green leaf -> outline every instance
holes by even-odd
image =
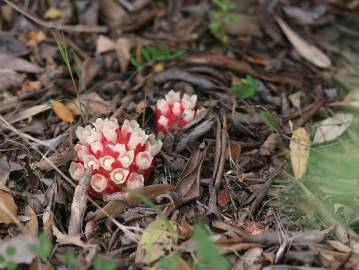
[[[245,99],[250,97],[254,95],[261,85],[262,85],[261,82],[253,78],[252,76],[248,75],[247,75],[245,79],[242,79],[240,84],[236,84],[232,86],[232,88],[235,94],[241,99]]]
[[[13,270],[17,269],[17,265],[16,262],[12,261],[8,261],[6,265],[6,270]]]
[[[67,248],[64,256],[64,262],[67,266],[74,267],[76,266],[78,261],[73,248]]]
[[[278,125],[274,117],[271,113],[266,111],[262,111],[260,114],[265,120],[268,125],[273,128],[276,129],[278,128]]]
[[[52,244],[50,242],[48,238],[45,233],[40,233],[38,239],[38,243],[30,246],[30,251],[32,252],[38,257],[44,260],[48,259],[47,258],[50,254],[52,248]]]
[[[10,257],[15,255],[16,253],[16,247],[12,246],[8,246],[6,250],[6,255]]]
[[[159,265],[165,269],[166,270],[177,270],[179,265],[181,261],[181,258],[179,254],[178,253],[174,253],[170,255],[165,257],[162,257],[159,262]]]
[[[228,261],[220,254],[218,249],[216,245],[210,240],[209,235],[207,231],[203,225],[198,224],[194,226],[194,232],[193,237],[196,242],[200,259],[196,268],[194,268],[198,270],[203,269],[224,269],[222,270],[230,269],[230,265]]]
[[[117,262],[116,262],[112,260],[97,256],[95,259],[94,264],[94,269],[97,270],[116,270],[117,268]]]

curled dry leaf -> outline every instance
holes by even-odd
[[[290,142],[290,155],[293,172],[295,179],[301,179],[305,173],[307,169],[308,160],[310,152],[310,139],[308,135],[306,130],[303,128],[297,128],[293,133]]]
[[[174,189],[175,187],[171,185],[165,184],[154,184],[156,185],[145,186],[141,188],[134,190],[131,193],[126,191],[123,195],[123,199],[119,201],[111,201],[103,208],[99,210],[94,218],[89,222],[96,222],[96,221],[104,218],[108,215],[113,216],[120,213],[127,207],[132,207],[142,202],[142,200],[134,194],[138,193],[152,200],[158,196],[166,193]]]
[[[204,141],[200,146],[191,156],[183,170],[181,174],[177,184],[175,190],[177,197],[177,204],[181,205],[186,203],[199,197],[200,193],[200,175],[203,159],[204,161],[208,147]]]
[[[282,20],[278,17],[276,17],[276,20],[284,33],[288,39],[295,48],[300,55],[305,59],[318,67],[323,68],[330,68],[331,66],[331,62],[329,58],[319,49],[315,46],[309,44],[298,35]]]
[[[271,154],[272,152],[277,146],[280,141],[280,135],[276,133],[273,133],[269,135],[259,150],[259,155],[266,156]]]
[[[66,105],[59,101],[51,101],[52,108],[56,115],[63,121],[67,123],[70,123],[74,121],[74,116],[73,114]]]
[[[149,264],[155,261],[161,257],[173,251],[176,244],[178,240],[178,236],[176,230],[176,222],[166,220],[159,218],[148,225],[148,226],[142,235],[137,247],[135,262],[138,264]]]
[[[241,146],[239,142],[231,142],[227,148],[226,151],[226,159],[228,160],[232,159],[237,165],[239,162],[241,151]]]
[[[11,116],[11,117],[6,119],[10,124],[17,122],[34,116],[51,108],[50,107],[48,104],[43,104],[41,105],[36,105],[21,111],[16,114]]]
[[[115,49],[115,42],[112,40],[103,35],[100,35],[96,42],[96,53],[99,54],[107,52]]]
[[[23,232],[25,235],[29,235],[35,237],[38,235],[38,230],[39,226],[37,216],[35,212],[30,206],[27,206],[26,205],[24,214],[28,217],[30,218],[30,220],[26,222],[26,223],[23,228]]]
[[[4,184],[0,182],[0,222],[2,222],[6,224],[10,224],[16,222],[17,210],[17,206],[13,198],[9,192],[9,190]]]
[[[326,119],[320,122],[318,127],[315,133],[313,141],[313,144],[318,144],[331,141],[337,138],[343,134],[351,125],[353,121],[353,116],[352,114],[344,113],[340,113],[336,114],[332,117]]]

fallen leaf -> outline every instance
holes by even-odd
[[[176,186],[175,191],[178,197],[178,205],[184,204],[199,197],[200,193],[200,184],[199,182],[200,178],[200,174],[202,166],[202,163],[205,157],[208,147],[204,141],[197,150],[193,153],[188,161],[185,166],[179,178],[178,182]]]
[[[123,195],[124,200],[118,201],[110,201],[105,207],[98,211],[96,215],[92,221],[96,221],[106,217],[106,213],[111,216],[121,213],[124,209],[128,207],[132,207],[142,202],[142,200],[138,196],[134,196],[134,193],[125,192]],[[166,193],[174,189],[174,186],[166,184],[154,184],[156,185],[145,186],[134,191],[141,194],[149,199],[154,199],[158,196]]]
[[[44,15],[44,18],[52,20],[55,20],[61,18],[63,16],[63,12],[59,9],[55,7],[52,6],[48,8]]]
[[[81,91],[85,90],[90,83],[103,69],[103,67],[101,61],[100,62],[98,58],[92,59],[94,58],[88,58],[82,63],[81,67],[80,76],[80,91]]]
[[[24,211],[25,216],[29,217],[30,219],[31,220],[27,221],[23,228],[23,232],[25,235],[29,235],[35,237],[38,235],[38,230],[39,226],[37,216],[35,212],[30,206],[26,206],[25,209],[25,213]]]
[[[92,245],[84,243],[81,239],[80,234],[76,235],[70,235],[62,233],[54,224],[51,226],[53,234],[56,237],[57,241],[57,242],[60,246],[65,245],[73,245],[84,248],[91,246]]]
[[[267,156],[271,154],[274,149],[276,148],[280,141],[280,137],[278,133],[273,133],[269,135],[259,150],[259,155],[263,156]]]
[[[227,148],[226,151],[226,159],[228,160],[232,159],[235,163],[236,164],[240,163],[239,162],[240,157],[241,153],[241,148],[240,143],[236,142],[231,142]]]
[[[26,47],[20,40],[16,38],[11,35],[1,35],[0,38],[0,55],[4,55],[19,56],[24,55],[28,53],[28,49]]]
[[[40,260],[36,259],[34,259],[29,268],[29,270],[50,270],[53,268],[47,263],[42,263]]]
[[[115,49],[116,43],[112,40],[103,35],[100,35],[96,41],[96,53],[99,54],[114,50]]]
[[[24,80],[25,78],[25,76],[18,73],[11,69],[5,68],[0,68],[0,86],[1,84],[0,92],[14,88],[16,88],[20,86]]]
[[[30,246],[37,242],[36,238],[28,235],[18,235],[18,236],[5,240],[1,240],[0,250],[0,254],[4,257],[4,260],[0,260],[0,269],[4,269],[8,261],[11,261],[17,264],[30,264],[33,260],[35,258],[35,254],[30,251]],[[6,251],[10,248],[15,251],[15,254],[10,254],[11,256]]]
[[[112,31],[115,31],[119,29],[123,26],[123,24],[128,17],[128,16],[124,10],[113,0],[102,0],[100,1],[99,2],[99,6],[100,10],[103,15],[104,19],[106,22],[110,27]]]
[[[117,39],[115,47],[116,51],[117,58],[122,72],[124,72],[126,71],[131,58],[130,50],[131,48],[130,39],[124,38],[120,38],[118,39]]]
[[[330,104],[333,106],[347,107],[348,108],[359,109],[359,89],[353,89],[355,90],[351,90],[341,102],[337,102]]]
[[[137,247],[135,261],[138,264],[149,264],[155,261],[161,257],[165,255],[174,250],[174,248],[178,240],[178,236],[176,232],[176,222],[166,220],[159,218],[149,224],[145,231],[143,233]]]
[[[1,184],[5,186],[6,183],[10,174],[10,166],[6,158],[7,157],[3,157],[1,158],[0,159],[0,190],[1,188]]]
[[[30,73],[39,73],[43,71],[43,69],[37,65],[21,58],[9,55],[0,55],[0,69],[10,69],[16,71],[18,71]]]
[[[295,93],[288,96],[288,98],[291,103],[296,109],[300,111],[301,109],[301,99],[302,93],[299,91]]]
[[[345,132],[351,125],[353,121],[353,116],[352,114],[344,113],[340,113],[336,114],[332,117],[326,119],[320,122],[318,127],[315,133],[313,141],[313,144],[318,144],[331,141],[337,138]]]
[[[22,120],[27,119],[36,115],[49,109],[50,109],[50,106],[47,104],[43,104],[39,105],[36,105],[32,107],[25,109],[14,115],[8,119],[6,120],[10,123],[14,123]]]
[[[70,123],[74,121],[74,116],[73,114],[66,105],[59,101],[51,101],[52,108],[56,115],[63,121],[67,123]]]
[[[284,6],[283,9],[287,16],[288,16],[294,19],[304,25],[308,24],[312,24],[329,10],[327,5],[315,5],[313,9],[314,10],[305,10],[298,7],[292,6]]]
[[[293,133],[290,142],[290,156],[293,172],[295,179],[301,179],[305,173],[307,169],[308,160],[310,152],[310,139],[308,135],[306,130],[303,128],[297,128]]]
[[[222,190],[218,193],[217,198],[218,205],[222,207],[223,208],[227,207],[228,203],[229,205],[230,200],[230,196],[228,191],[224,189]]]
[[[39,91],[41,88],[41,82],[39,81],[26,81],[23,85],[22,83],[21,89],[16,92],[16,93],[18,96],[22,96],[29,93]]]
[[[315,46],[308,43],[304,40],[298,35],[282,20],[278,17],[275,18],[277,22],[288,39],[295,48],[300,55],[305,59],[318,67],[323,68],[330,68],[331,66],[331,62],[329,58],[319,49]]]
[[[91,92],[91,93],[83,95],[80,96],[81,103],[82,107],[82,109],[87,111],[90,115],[107,114],[112,112],[116,110],[115,109],[112,103],[108,101],[106,101],[96,93],[95,92]],[[79,105],[77,100],[76,100],[66,103],[66,105],[71,111],[75,113],[75,115],[81,115],[81,113],[79,109]]]
[[[6,224],[10,224],[16,222],[17,210],[17,205],[16,205],[14,200],[10,193],[2,188],[1,190],[0,188],[0,221]]]
[[[351,253],[352,251],[352,249],[348,246],[338,241],[334,240],[327,240],[327,243],[332,247],[338,251],[345,253]]]

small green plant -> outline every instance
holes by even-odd
[[[76,97],[78,101],[78,104],[79,108],[82,118],[84,118],[84,116],[80,100],[80,87],[76,82],[73,70],[72,69],[70,57],[67,44],[63,32],[62,35],[58,34],[52,33],[53,35],[55,40],[62,59],[66,66],[70,75],[73,86],[76,93]],[[75,71],[77,78],[81,78],[80,77],[80,70],[79,66],[76,66]],[[78,79],[79,83],[80,86],[80,80]]]
[[[64,263],[71,269],[75,268],[78,262],[77,258],[75,254],[75,250],[72,248],[67,248],[64,255]]]
[[[273,115],[270,112],[264,111],[263,110],[260,114],[264,119],[267,125],[274,129],[277,129],[278,128],[278,124],[275,119]]]
[[[198,270],[219,269],[224,269],[222,270],[230,269],[230,265],[226,258],[220,254],[218,249],[216,245],[210,240],[209,235],[205,227],[201,224],[197,224],[194,228],[193,237],[197,244],[198,251],[200,259],[198,263],[194,269]]]
[[[161,43],[158,47],[150,45],[146,45],[142,48],[141,53],[141,59],[137,59],[133,57],[131,59],[131,63],[135,66],[138,71],[142,71],[145,66],[150,66],[158,62],[169,61],[175,60],[180,58],[184,56],[185,55],[185,51],[184,50],[180,50],[175,52],[172,52],[168,45],[164,43]]]
[[[97,256],[94,261],[94,270],[116,270],[117,268],[117,263],[114,261],[103,257]]]
[[[40,233],[38,237],[38,242],[34,244],[33,244],[29,247],[30,251],[36,255],[36,256],[44,261],[46,261],[52,249],[52,245],[49,239],[45,233]]]
[[[233,15],[225,14],[234,10],[234,5],[231,0],[212,0],[212,3],[219,9],[216,11],[212,11],[209,13],[210,17],[209,29],[211,33],[220,39],[224,44],[228,43],[229,39],[229,37],[225,29],[227,25],[238,21],[241,18],[237,15]]]
[[[243,99],[249,98],[249,97],[253,96],[260,87],[262,87],[262,83],[251,76],[247,74],[246,78],[245,78],[241,80],[241,83],[233,85],[232,88],[232,89],[238,98]]]

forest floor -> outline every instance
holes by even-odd
[[[358,128],[355,111],[359,108],[359,0],[323,0],[319,1],[205,0],[159,0],[75,0],[11,1],[1,0],[0,8],[0,269],[282,269],[359,269],[359,230]],[[154,133],[162,140],[162,149],[152,162],[151,173],[145,173],[144,187],[128,190],[123,185],[118,193],[95,196],[87,190],[92,179],[91,169],[80,179],[71,179],[70,162],[79,160],[77,128],[106,117],[115,118],[121,126],[125,119],[137,121],[147,134]],[[197,96],[195,117],[184,125],[160,134],[157,104],[170,90]]]

